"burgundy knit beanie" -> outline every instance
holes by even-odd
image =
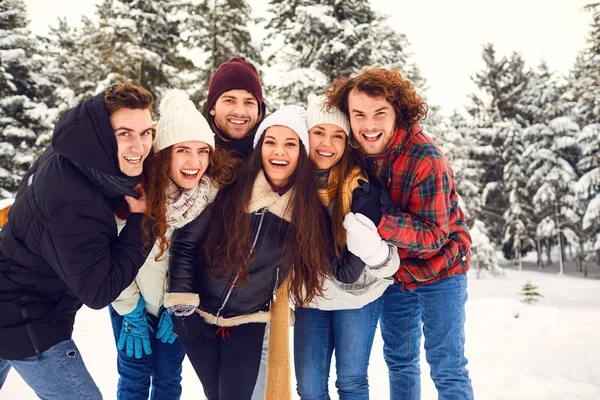
[[[257,99],[259,110],[261,110],[263,101],[262,94],[262,86],[256,68],[243,57],[233,57],[228,61],[221,64],[217,69],[211,79],[207,99],[208,110],[212,109],[217,100],[225,91],[242,89],[249,92]]]

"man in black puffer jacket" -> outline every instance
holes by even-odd
[[[0,233],[0,388],[11,366],[16,370],[40,398],[81,399],[102,399],[101,394],[88,372],[75,345],[71,339],[76,311],[84,304],[95,309],[101,309],[113,301],[133,280],[145,260],[141,223],[146,206],[145,198],[136,198],[135,188],[152,145],[151,94],[144,89],[128,83],[119,83],[111,86],[105,91],[69,110],[63,115],[54,130],[52,143],[24,176],[5,225]],[[118,237],[114,213],[115,202],[125,196],[132,214]]]

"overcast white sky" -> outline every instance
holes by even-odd
[[[593,0],[431,0],[427,1],[371,0],[374,8],[389,15],[392,26],[407,36],[411,43],[415,59],[429,85],[427,95],[429,103],[442,105],[444,111],[448,113],[455,109],[462,109],[474,87],[469,77],[483,66],[481,59],[481,44],[489,42],[494,43],[499,56],[516,51],[522,54],[529,65],[534,66],[545,58],[551,68],[561,73],[567,73],[574,62],[577,54],[586,45],[585,40],[591,20],[591,14],[580,10]],[[55,24],[58,16],[66,16],[70,21],[77,22],[82,14],[91,16],[100,0],[25,0],[32,24],[32,31],[38,34],[46,33],[48,24]],[[250,0],[250,4],[260,13],[267,0]]]

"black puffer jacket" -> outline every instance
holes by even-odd
[[[119,237],[113,211],[114,205],[69,159],[115,176],[121,175],[117,155],[117,144],[102,93],[65,112],[55,129],[51,145],[26,174],[21,184],[7,222],[0,233],[0,359],[21,359],[41,353],[56,344],[71,337],[76,311],[84,304],[99,310],[112,302],[133,280],[145,260],[142,250],[141,214],[132,214]]]

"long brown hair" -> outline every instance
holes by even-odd
[[[332,212],[332,229],[335,252],[338,259],[342,260],[346,244],[346,230],[343,226],[344,217],[345,217],[343,205],[344,191],[346,189],[346,182],[351,176],[352,171],[356,167],[360,168],[360,173],[364,176],[366,176],[359,159],[358,152],[346,142],[344,153],[336,165],[333,166],[330,173],[337,177],[337,185],[335,189],[334,202]]]
[[[167,230],[166,211],[167,195],[166,191],[171,180],[169,174],[172,157],[172,145],[156,153],[151,151],[145,162],[142,177],[142,185],[148,206],[142,221],[142,229],[144,240],[145,250],[151,249],[154,244],[155,237],[158,242],[159,252],[155,258],[156,262],[167,251],[169,244],[165,235]],[[205,173],[218,187],[232,183],[237,173],[237,160],[226,150],[218,148],[215,152],[211,147],[209,158],[209,165]]]
[[[304,146],[300,145],[299,161],[296,170],[290,178],[293,183],[290,203],[287,207],[291,212],[291,224],[289,224],[282,253],[290,267],[290,291],[299,305],[307,304],[315,297],[323,294],[322,287],[323,279],[328,275],[330,268],[326,236],[327,232],[323,208],[317,197],[311,166]],[[219,204],[211,222],[208,237],[204,243],[203,253],[214,275],[224,276],[232,271],[239,274],[238,282],[247,282],[250,265],[256,254],[250,254],[252,245],[251,215],[247,209],[258,174],[262,172],[262,149],[264,138],[264,132],[254,151],[242,166],[238,177],[233,184],[221,190],[215,201]],[[227,227],[227,233],[223,235],[223,227]]]
[[[428,109],[427,105],[416,92],[414,85],[410,80],[404,78],[398,70],[391,70],[380,68],[373,68],[365,71],[356,77],[348,78],[340,78],[332,83],[326,93],[328,110],[332,107],[338,107],[349,119],[348,98],[349,94],[354,91],[364,93],[371,97],[378,98],[382,97],[393,106],[396,116],[395,127],[405,129],[427,116]]]

